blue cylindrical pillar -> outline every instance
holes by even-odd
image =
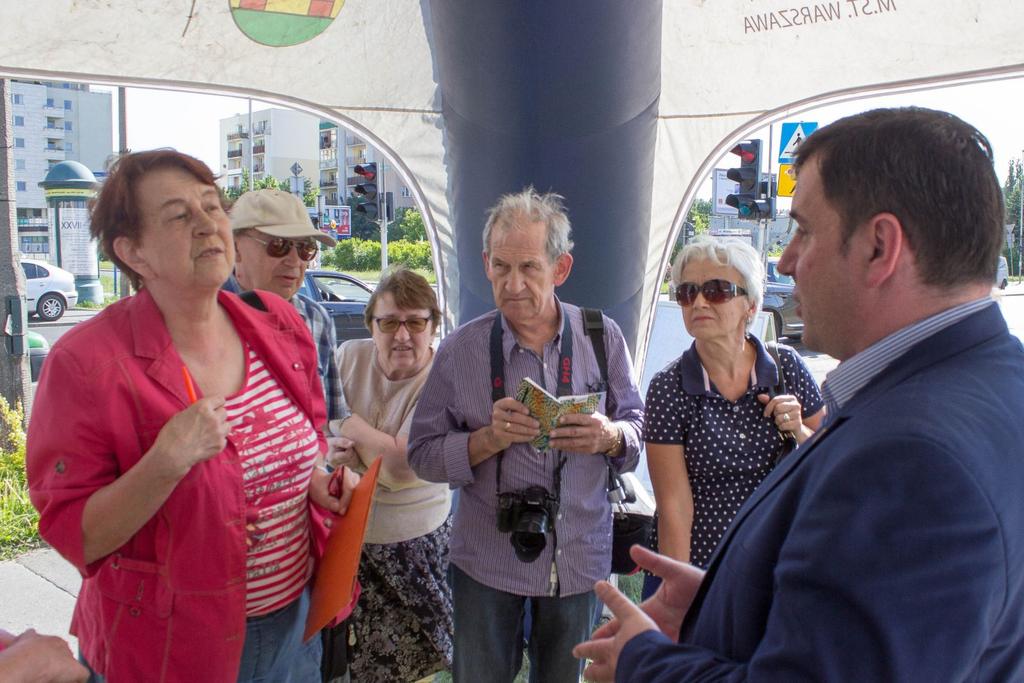
[[[662,0],[586,0],[494,2],[431,0],[432,43],[442,94],[449,183],[460,278],[458,322],[463,322],[494,307],[491,291],[483,270],[481,237],[485,212],[501,194],[520,190],[527,185],[565,195],[574,231],[574,269],[558,295],[569,302],[602,308],[618,322],[632,345],[639,321],[650,221],[654,155],[660,79]]]

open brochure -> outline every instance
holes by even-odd
[[[566,414],[591,414],[597,411],[601,397],[601,393],[555,397],[529,377],[522,379],[517,392],[516,399],[528,408],[531,416],[540,422],[540,434],[530,444],[539,450],[548,450],[551,430],[558,426],[559,419]]]

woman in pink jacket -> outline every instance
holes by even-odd
[[[193,158],[168,149],[125,155],[114,165],[92,210],[92,233],[139,291],[71,330],[52,348],[38,388],[29,426],[27,468],[32,501],[40,512],[40,534],[82,572],[83,580],[71,627],[96,681],[205,681],[209,682],[318,680],[320,638],[301,642],[313,567],[325,537],[328,513],[344,511],[357,477],[349,473],[332,496],[323,463],[325,409],[311,336],[291,303],[263,292],[264,312],[219,289],[233,269],[234,245],[222,197],[207,166]]]

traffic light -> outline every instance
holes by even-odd
[[[353,172],[364,178],[363,182],[354,186],[353,192],[363,200],[355,207],[355,211],[364,214],[372,220],[376,220],[380,212],[378,204],[379,198],[377,187],[377,163],[370,163],[362,165],[356,165]]]
[[[727,177],[739,184],[739,193],[726,195],[726,204],[737,209],[739,219],[758,220],[764,218],[771,218],[773,213],[773,203],[767,192],[767,183],[761,183],[761,140],[752,140],[738,144],[729,152],[740,156],[740,167],[727,169]]]

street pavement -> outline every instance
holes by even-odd
[[[49,548],[34,550],[13,560],[0,562],[0,584],[3,588],[3,602],[0,608],[0,628],[16,634],[27,628],[35,628],[38,632],[63,636],[71,642],[73,649],[77,647],[76,640],[68,634],[73,607],[80,585],[80,577],[75,569],[54,551]],[[800,349],[817,380],[821,381],[825,373],[837,364],[837,360],[825,355]],[[1024,284],[1014,284],[999,295],[1003,297],[1024,296]]]

